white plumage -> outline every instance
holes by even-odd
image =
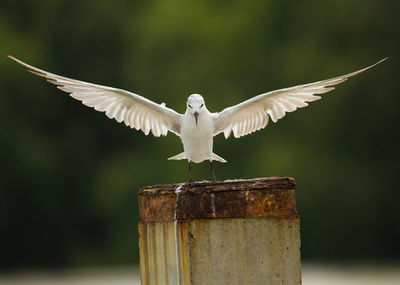
[[[335,89],[331,87],[345,81],[350,77],[357,75],[369,69],[387,59],[386,58],[374,64],[358,71],[337,77],[312,83],[277,90],[262,94],[252,98],[234,106],[225,109],[219,113],[215,113],[215,118],[214,135],[224,132],[225,138],[228,138],[231,133],[237,138],[241,137],[266,127],[270,118],[274,122],[284,117],[287,112],[295,111],[296,109],[308,106],[308,102],[319,100],[321,97],[315,94],[323,94]]]
[[[349,78],[367,70],[387,59],[386,58],[370,66],[352,73],[329,79],[316,82],[273,91],[256,96],[241,103],[227,108],[218,113],[211,113],[207,110],[203,97],[197,94],[189,95],[186,112],[182,115],[164,105],[165,103],[157,104],[139,95],[123,90],[85,82],[64,77],[44,71],[29,65],[13,57],[8,57],[24,66],[31,72],[46,79],[84,104],[97,110],[105,113],[108,117],[138,130],[142,130],[147,135],[151,131],[154,136],[167,135],[169,130],[181,138],[184,148],[184,152],[169,159],[187,159],[189,163],[189,174],[191,161],[198,163],[208,159],[212,168],[211,160],[226,161],[212,152],[213,144],[213,137],[223,132],[226,139],[232,134],[237,138],[244,136],[266,127],[270,119],[274,122],[284,117],[286,113],[294,111],[298,108],[308,106],[308,103],[322,98],[318,95],[334,90],[333,86],[343,82]]]
[[[169,108],[165,107],[165,104],[157,104],[141,96],[124,90],[80,81],[61,76],[44,71],[29,65],[9,55],[9,57],[27,68],[31,72],[37,75],[46,78],[49,82],[58,86],[58,88],[70,94],[70,96],[80,101],[85,105],[93,108],[98,111],[104,112],[109,118],[113,118],[119,122],[123,121],[126,125],[136,129],[141,130],[147,135],[151,131],[154,136],[166,135],[169,130],[178,135],[180,134],[180,121],[181,115]]]

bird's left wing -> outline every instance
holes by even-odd
[[[322,98],[314,94],[322,94],[331,91],[335,87],[331,87],[345,81],[350,77],[354,76],[367,70],[387,59],[386,58],[374,64],[358,71],[337,77],[312,83],[277,90],[259,95],[243,102],[225,109],[219,113],[214,113],[214,136],[222,132],[227,139],[233,131],[234,137],[238,138],[246,135],[266,127],[270,117],[274,123],[284,116],[288,112],[294,111],[298,108],[308,106],[307,102],[311,102]]]
[[[92,107],[98,111],[104,112],[109,118],[113,118],[119,122],[123,121],[126,125],[136,129],[141,130],[147,135],[151,131],[155,137],[166,134],[170,131],[180,136],[180,119],[182,115],[167,107],[163,104],[158,104],[139,95],[120,89],[94,84],[72,79],[47,72],[27,64],[11,56],[7,56],[27,68],[31,72],[37,75],[45,78],[51,83],[55,84],[60,89],[70,94],[70,96],[80,101],[87,106]]]

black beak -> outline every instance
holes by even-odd
[[[199,113],[198,112],[194,112],[195,122],[196,120],[196,127],[198,124],[198,117]]]

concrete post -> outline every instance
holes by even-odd
[[[140,218],[139,228],[140,240],[140,261],[142,285],[212,285],[237,284],[254,285],[267,284],[271,285],[280,284],[296,285],[301,283],[299,216],[295,207],[295,181],[291,178],[278,178],[274,177],[243,180],[232,180],[217,182],[201,182],[189,184],[158,185],[143,188],[139,192]]]

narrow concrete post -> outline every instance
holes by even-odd
[[[189,184],[157,185],[143,188],[139,192],[140,221],[139,226],[139,235],[141,279],[142,285],[211,285],[238,284],[255,285],[266,284],[270,285],[279,284],[296,285],[301,283],[299,216],[295,207],[295,179],[274,177],[243,180],[232,180],[217,182],[201,182]]]

